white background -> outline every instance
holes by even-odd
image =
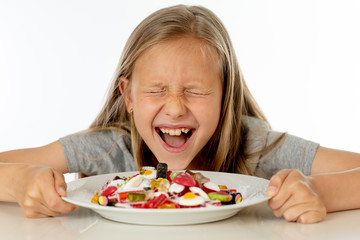
[[[275,129],[318,142],[323,146],[360,152],[360,56],[360,1],[336,0],[321,0],[290,1],[286,0],[264,1],[147,1],[92,1],[88,0],[72,1],[35,0],[9,1],[0,0],[0,151],[20,148],[40,146],[51,142],[65,135],[87,128],[101,108],[107,88],[127,38],[138,23],[152,12],[160,8],[180,3],[202,5],[212,10],[222,19],[230,34],[242,69],[249,87]]]

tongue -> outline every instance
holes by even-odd
[[[165,142],[170,146],[176,148],[180,147],[185,144],[186,140],[186,136],[183,134],[182,134],[179,136],[171,136],[168,134],[164,134],[163,137],[164,142]]]

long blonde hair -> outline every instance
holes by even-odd
[[[208,142],[191,163],[188,168],[218,171],[236,172],[250,174],[246,167],[245,162],[248,156],[244,153],[244,149],[246,138],[246,131],[242,125],[242,115],[252,116],[267,121],[250,92],[245,82],[237,61],[233,47],[226,29],[218,17],[213,12],[203,7],[178,5],[156,11],[141,22],[132,33],[126,44],[115,73],[106,103],[100,113],[90,127],[92,129],[115,129],[130,137],[132,144],[132,151],[138,167],[156,163],[155,157],[148,148],[136,129],[132,119],[132,115],[127,112],[123,97],[119,90],[119,81],[120,75],[130,80],[137,59],[145,51],[155,44],[177,37],[190,36],[200,39],[215,49],[222,64],[223,82],[223,97],[219,123],[215,132]]]

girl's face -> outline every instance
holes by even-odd
[[[122,79],[130,88],[125,98],[127,109],[133,109],[133,116],[137,130],[159,162],[163,162],[168,164],[169,169],[185,169],[212,136],[218,124],[221,107],[222,91],[222,85],[219,60],[215,50],[195,38],[181,38],[164,42],[156,45],[143,53],[136,62],[130,83],[127,79]]]

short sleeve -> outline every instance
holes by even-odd
[[[268,179],[277,172],[283,169],[298,169],[305,175],[310,175],[311,166],[319,144],[308,140],[306,140],[286,133],[285,139],[265,153],[258,155],[248,160],[246,164],[249,169],[254,175],[267,178]],[[258,152],[270,145],[280,137],[283,133],[270,130],[270,128],[267,123],[258,119],[254,120],[253,118],[251,123],[247,122],[248,129],[246,154]]]
[[[66,158],[69,172],[81,172],[89,176],[93,175],[117,172],[133,171],[136,169],[133,157],[131,153],[131,146],[130,139],[124,135],[118,132],[109,130],[100,130],[98,131],[86,131],[66,136],[60,139]]]

